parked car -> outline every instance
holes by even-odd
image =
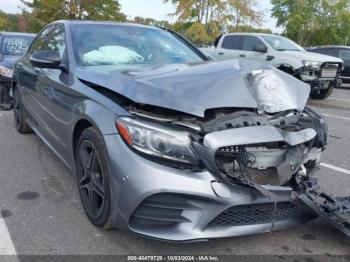
[[[342,72],[340,74],[340,80],[341,78],[343,84],[350,84],[350,47],[348,46],[320,46],[318,47],[312,47],[307,49],[307,51],[312,52],[323,54],[340,58],[344,61],[344,68]]]
[[[319,167],[321,152],[327,141],[327,127],[323,118],[306,106],[310,90],[309,85],[279,70],[257,62],[232,60],[217,62],[209,61],[206,56],[189,42],[174,32],[163,29],[133,24],[80,21],[58,21],[47,26],[38,35],[24,57],[16,63],[13,82],[14,96],[14,119],[19,133],[34,131],[75,174],[83,208],[90,221],[99,228],[115,227],[149,237],[172,241],[191,241],[251,234],[277,230],[309,220],[314,217],[292,203],[292,188],[300,177],[305,178]]]
[[[0,105],[3,109],[7,109],[11,108],[12,104],[12,99],[10,96],[10,89],[12,76],[13,72],[13,68],[16,61],[24,54],[34,37],[34,34],[30,34],[7,32],[0,32]]]
[[[338,75],[342,69],[343,63],[341,59],[329,56],[307,52],[300,46],[291,40],[281,36],[268,34],[256,33],[232,33],[222,35],[217,38],[215,42],[215,48],[206,48],[200,49],[204,52],[217,60],[224,60],[238,58],[261,61],[274,66],[283,71],[290,74],[307,83],[311,86],[311,97],[317,99],[326,99],[332,92],[333,88],[342,85]]]

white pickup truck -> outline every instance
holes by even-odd
[[[307,83],[311,86],[311,97],[317,99],[325,99],[332,93],[333,88],[341,85],[339,74],[343,68],[343,61],[339,58],[306,51],[299,45],[287,38],[276,35],[257,33],[233,33],[221,35],[217,38],[213,48],[200,48],[202,52],[217,60],[225,60],[238,58],[255,60],[267,63],[276,67],[285,72],[290,74]]]

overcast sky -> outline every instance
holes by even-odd
[[[148,17],[153,18],[159,20],[166,19],[170,21],[170,22],[174,22],[174,18],[167,15],[174,11],[174,6],[169,3],[164,5],[163,0],[118,0],[122,7],[122,11],[127,15],[131,17],[137,16]],[[276,28],[274,19],[270,18],[270,11],[271,7],[270,0],[260,0],[260,6],[257,8],[261,9],[266,10],[266,20],[263,26],[265,28],[270,28],[272,31],[280,33],[282,31],[280,28]],[[19,6],[21,6],[20,0],[0,0],[2,2],[0,6],[0,10],[10,13],[19,13],[20,11]]]

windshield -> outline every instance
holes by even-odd
[[[35,36],[4,36],[2,41],[1,52],[4,55],[23,56],[26,51],[31,43],[34,37]]]
[[[161,65],[187,63],[196,63],[203,62],[202,58],[183,42],[169,32],[160,29],[127,25],[83,24],[85,25],[77,25],[73,26],[72,31],[73,42],[76,55],[80,63],[86,66],[97,66],[112,65],[117,67],[121,70],[130,69],[138,69],[144,65]]]
[[[270,46],[279,51],[303,51],[304,49],[300,46],[291,40],[280,36],[270,35],[262,35],[262,38],[269,43]]]

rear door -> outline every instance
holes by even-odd
[[[241,56],[242,48],[242,43],[243,37],[240,35],[227,35],[223,36],[216,50],[215,56],[217,60],[223,60],[239,58]]]

